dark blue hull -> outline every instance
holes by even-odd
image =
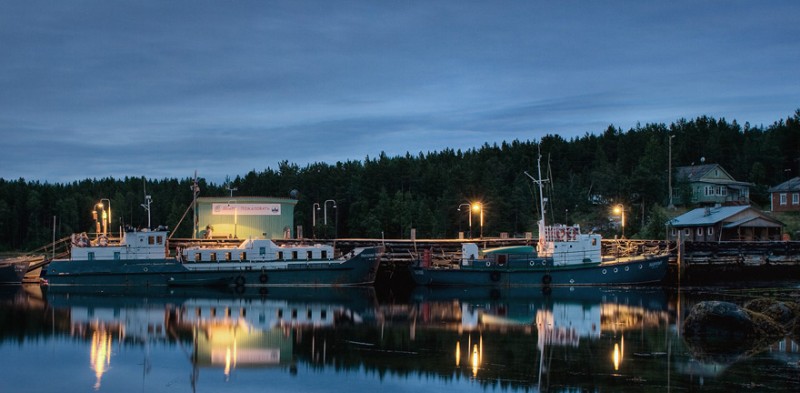
[[[368,285],[374,282],[380,260],[379,248],[365,250],[347,261],[314,261],[284,264],[274,263],[261,264],[244,262],[240,263],[221,262],[214,264],[194,264],[190,262],[180,262],[174,259],[157,259],[102,261],[54,261],[48,267],[45,277],[50,285],[115,286],[196,286],[200,287],[231,286],[243,287],[248,286],[343,286]]]
[[[632,285],[656,283],[661,282],[666,275],[668,264],[668,255],[658,256],[659,257],[641,258],[610,263],[567,266],[519,266],[509,265],[501,266],[493,263],[489,266],[477,264],[473,266],[452,268],[435,268],[411,266],[411,274],[416,284],[430,286],[483,286],[506,287],[529,286],[586,286],[609,285]]]
[[[27,271],[28,263],[27,261],[23,262],[5,262],[0,265],[0,285],[20,285]]]

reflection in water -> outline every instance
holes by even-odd
[[[421,379],[430,389],[547,391],[554,390],[618,390],[632,383],[661,391],[691,389],[702,381],[704,388],[734,380],[748,383],[760,373],[776,379],[775,374],[750,363],[745,367],[719,367],[713,374],[698,368],[699,361],[689,358],[675,324],[678,305],[659,289],[633,290],[593,288],[554,288],[551,294],[529,289],[491,292],[418,289],[407,302],[379,303],[372,290],[308,290],[236,294],[203,291],[132,294],[82,293],[74,289],[65,293],[29,293],[0,296],[0,321],[26,321],[26,325],[0,325],[0,359],[20,358],[20,354],[7,354],[3,342],[22,336],[57,342],[68,336],[68,354],[53,356],[44,367],[68,370],[69,386],[82,386],[99,391],[147,390],[182,391],[174,385],[215,392],[227,384],[252,390],[284,381],[282,388],[297,390],[324,390],[338,384],[354,391],[373,391],[388,383],[409,384],[408,391]],[[761,364],[797,364],[796,345],[789,340],[783,347],[786,354]],[[77,353],[90,359],[91,373],[64,360]],[[9,386],[9,390],[46,390],[48,385],[31,388],[31,378],[23,384]],[[28,353],[42,352],[31,338],[21,347]],[[794,374],[784,373],[778,390],[800,386],[785,380]],[[353,385],[352,373],[359,373],[362,385]],[[129,370],[137,367],[143,371],[137,375]],[[34,369],[40,365],[31,362],[27,367]]]

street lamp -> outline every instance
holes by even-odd
[[[316,217],[317,213],[320,209],[320,204],[318,203],[313,203],[312,208],[312,235],[316,238],[315,234],[316,226]]]
[[[101,210],[102,214],[102,223],[103,235],[107,235],[108,231],[108,227],[111,222],[111,206],[110,199],[106,198],[102,198],[100,202],[96,206]],[[107,201],[108,208],[106,212],[106,210],[103,201]]]
[[[668,209],[674,209],[675,207],[673,203],[673,196],[671,179],[672,177],[671,165],[672,163],[672,139],[676,136],[672,134],[669,138],[669,153],[668,172],[669,194],[669,202]]]
[[[323,206],[324,204],[324,212],[323,210],[324,216],[324,223],[326,227],[326,233],[327,231],[327,210],[328,202],[332,202],[332,207],[333,209],[337,209],[336,201],[331,199],[324,201]],[[336,233],[337,228],[335,228],[334,232]]]
[[[459,205],[458,210],[459,212],[462,211],[461,207],[466,207],[467,212],[468,210],[469,228],[469,238],[472,238],[472,219],[471,221],[472,214],[471,210],[470,205],[469,203],[463,203]],[[460,219],[459,222],[460,224]]]
[[[613,210],[615,214],[619,214],[621,217],[622,237],[623,238],[625,238],[625,212],[623,204],[619,204],[615,206]]]
[[[228,204],[228,207],[231,207],[232,202],[233,203],[234,213],[234,238],[238,240],[238,206],[235,200],[229,200],[227,204]]]
[[[482,206],[480,202],[477,202],[472,204],[472,211],[479,212],[480,214],[480,238],[484,237],[483,236],[483,232],[484,218]]]

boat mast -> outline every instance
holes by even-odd
[[[543,247],[545,240],[545,199],[543,195],[543,183],[549,180],[547,179],[542,179],[541,168],[541,158],[540,145],[539,147],[537,162],[538,178],[535,178],[526,172],[524,172],[533,182],[537,184],[539,189],[540,219],[538,222],[538,228],[539,234],[538,238],[537,249]]]

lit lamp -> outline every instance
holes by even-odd
[[[107,236],[108,231],[108,227],[111,221],[111,208],[110,199],[104,198],[96,205],[101,211],[102,233]],[[108,201],[108,210],[106,211],[103,201]]]
[[[476,212],[476,213],[480,212],[480,238],[484,237],[483,236],[483,231],[484,219],[482,206],[480,202],[477,202],[472,204],[472,211]]]
[[[622,238],[625,238],[625,221],[624,206],[621,204],[617,204],[614,208],[613,212],[621,216],[621,218]]]

